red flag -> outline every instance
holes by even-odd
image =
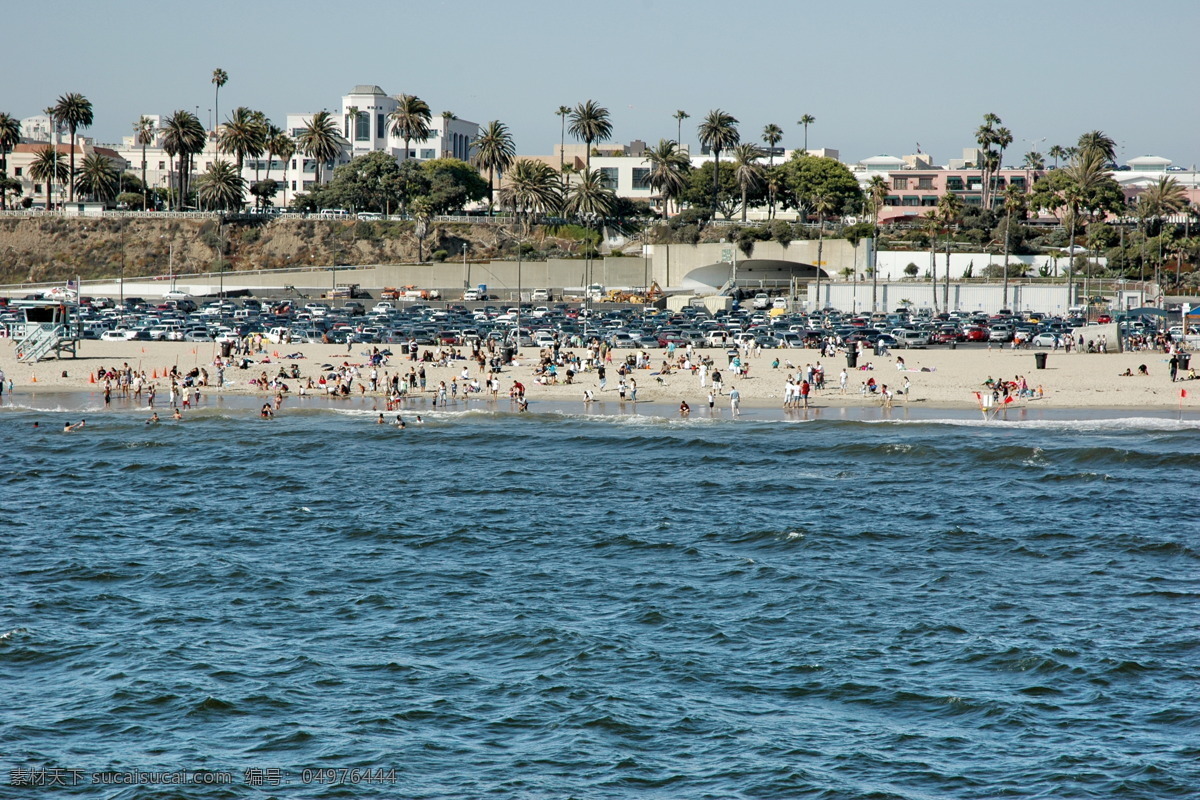
[[[1181,389],[1180,397],[1182,398],[1186,398],[1188,396],[1187,391],[1186,389]]]
[[[1005,398],[1004,402],[1005,404],[1012,403],[1014,399],[1012,396],[1009,396]]]

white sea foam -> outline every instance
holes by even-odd
[[[1158,417],[1124,417],[1103,419],[1042,419],[1034,420],[930,418],[926,419],[891,420],[863,420],[869,424],[916,425],[944,425],[975,428],[1048,430],[1082,432],[1160,431],[1169,432],[1188,430],[1200,430],[1200,419],[1173,419]]]

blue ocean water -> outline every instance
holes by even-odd
[[[90,411],[84,432],[60,434],[64,416],[30,408],[0,411],[6,453],[0,482],[3,570],[0,580],[1,796],[17,796],[13,782],[78,769],[52,796],[124,798],[402,797],[407,798],[1195,798],[1200,791],[1200,547],[1194,509],[1200,424],[1157,418],[983,422],[968,415],[887,420],[671,417],[489,412],[433,414],[403,430],[377,425],[366,407],[288,409],[272,422],[233,404],[191,412],[184,424],[144,425],[144,413]],[[227,785],[105,785],[99,772],[227,772]]]

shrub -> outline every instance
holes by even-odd
[[[447,260],[448,256],[448,252],[444,249],[440,249],[433,252],[431,256],[431,259],[436,262],[443,262]]]

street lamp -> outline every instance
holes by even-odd
[[[468,246],[466,242],[464,242],[461,247],[462,248],[463,264],[463,275],[464,289],[469,289],[470,285],[467,258],[467,252]]]

